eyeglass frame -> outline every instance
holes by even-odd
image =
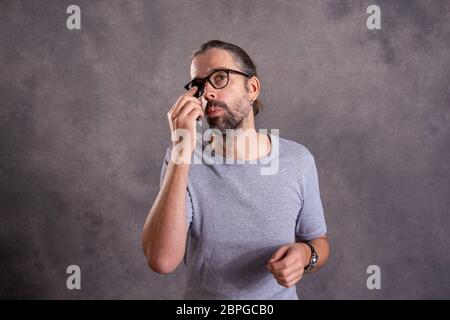
[[[194,78],[183,87],[187,90],[190,90],[189,86],[195,81],[200,81],[202,82],[201,89],[198,85],[198,90],[194,96],[199,97],[204,94],[204,88],[207,80],[215,89],[222,89],[226,87],[229,83],[230,77],[230,73],[233,73],[242,75],[248,78],[254,77],[252,76],[254,75],[249,75],[243,72],[236,70],[232,69],[218,68],[217,69],[213,69],[207,77],[201,78]],[[223,87],[219,87],[219,88],[214,85],[210,79],[213,74],[220,71],[225,71],[227,74],[227,82]]]

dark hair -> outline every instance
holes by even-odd
[[[251,76],[257,76],[256,68],[255,65],[249,56],[243,49],[236,45],[218,40],[210,40],[210,41],[203,43],[198,50],[194,51],[191,56],[191,59],[193,59],[198,55],[203,53],[210,49],[215,48],[223,49],[227,51],[233,55],[241,69],[241,71]],[[252,103],[254,117],[261,111],[263,106],[260,100],[258,98]]]

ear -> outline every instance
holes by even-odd
[[[260,82],[257,76],[253,76],[253,77],[247,80],[248,81],[249,95],[251,101],[255,101],[258,97],[260,92]]]

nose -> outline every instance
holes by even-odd
[[[216,95],[215,89],[210,83],[206,82],[204,86],[204,92],[203,96],[206,101],[213,100],[217,98],[217,93]]]

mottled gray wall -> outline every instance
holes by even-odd
[[[329,262],[319,273],[305,277],[297,287],[301,297],[309,299],[450,298],[450,211],[450,125],[450,1],[134,1],[4,1],[0,1],[0,178],[1,214],[0,237],[0,298],[125,298],[180,298],[184,282],[184,270],[182,266],[172,275],[158,275],[148,269],[141,249],[140,234],[144,220],[157,194],[162,159],[170,137],[166,114],[189,77],[189,54],[204,41],[217,38],[241,45],[254,58],[260,73],[264,111],[257,118],[257,128],[279,128],[281,136],[305,144],[316,157],[332,252]],[[82,268],[82,291],[66,290],[66,266],[76,264]],[[81,7],[81,31],[69,31],[66,27],[66,7],[74,2]],[[366,286],[366,267],[372,264],[380,265],[382,275],[382,290],[368,290]],[[368,30],[366,7],[377,3],[382,9],[382,30]]]

